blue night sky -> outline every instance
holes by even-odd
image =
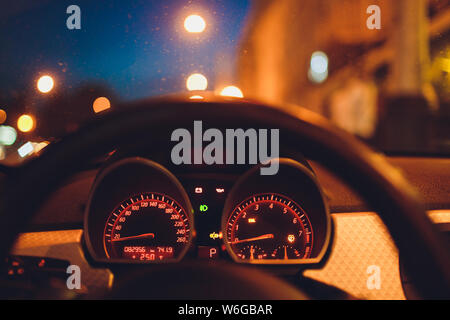
[[[0,23],[0,37],[2,44],[0,51],[0,84],[2,88],[0,98],[7,99],[13,91],[22,92],[34,87],[36,78],[43,73],[49,73],[55,77],[58,87],[64,90],[70,90],[86,83],[99,83],[111,88],[121,99],[128,100],[181,91],[185,90],[185,78],[194,71],[204,73],[209,81],[209,89],[214,89],[214,81],[221,76],[232,82],[235,78],[234,62],[241,34],[249,8],[249,0],[168,1],[118,1],[87,0],[45,2],[41,5],[34,5],[29,9],[7,15]],[[188,34],[183,28],[183,21],[186,16],[195,13],[202,15],[207,23],[207,30],[200,35]],[[66,25],[66,8],[73,3],[81,8],[81,30],[67,30]]]

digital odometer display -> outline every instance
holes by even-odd
[[[271,193],[252,196],[240,203],[233,211],[227,220],[226,229],[226,239],[232,254],[238,260],[253,262],[267,260],[285,262],[291,260],[305,259],[310,257],[313,244],[313,231],[308,216],[301,207],[292,200],[284,196]]]
[[[161,246],[157,247],[145,246],[124,246],[122,256],[124,258],[135,260],[146,261],[151,261],[169,259],[173,259],[173,247],[167,247]]]
[[[183,208],[174,200],[169,196],[157,193],[143,193],[125,200],[120,203],[112,212],[109,217],[105,226],[103,240],[106,256],[110,259],[115,259],[149,261],[178,260],[186,250],[186,246],[190,243],[190,228],[188,216]]]

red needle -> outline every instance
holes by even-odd
[[[124,241],[135,239],[150,238],[152,239],[156,236],[152,233],[147,233],[143,234],[134,236],[123,237],[123,238],[112,239],[113,242]]]
[[[265,234],[260,236],[251,238],[239,240],[237,240],[231,243],[231,244],[235,244],[239,243],[248,242],[254,241],[267,239],[274,238],[274,235],[272,234]]]

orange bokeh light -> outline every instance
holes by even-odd
[[[6,121],[7,117],[7,113],[2,109],[0,109],[0,124],[2,124]]]
[[[105,97],[99,97],[94,101],[93,105],[93,109],[95,113],[98,113],[108,109],[111,107],[109,99],[108,99]]]

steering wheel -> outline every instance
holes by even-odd
[[[0,209],[3,231],[0,236],[0,256],[5,257],[11,248],[15,238],[46,198],[68,177],[79,170],[91,160],[133,140],[148,136],[152,139],[160,138],[170,140],[170,132],[176,128],[191,128],[194,120],[202,120],[205,126],[239,128],[279,128],[281,138],[297,148],[308,158],[317,161],[345,181],[379,214],[399,249],[409,276],[421,298],[450,298],[450,259],[449,252],[439,232],[428,218],[415,191],[397,170],[390,165],[383,156],[375,152],[351,135],[335,127],[322,117],[307,110],[291,106],[276,108],[253,102],[231,99],[205,101],[160,99],[162,100],[139,101],[122,106],[118,112],[107,113],[88,124],[78,131],[45,148],[41,156],[34,158],[7,176],[4,190],[1,194]],[[242,266],[229,266],[224,270],[209,270],[203,274],[219,277],[222,285],[231,283],[235,289],[229,286],[231,298],[255,297],[272,298],[305,298],[304,294],[293,288],[289,289],[289,285],[262,272],[254,273],[260,281],[248,280],[251,275],[242,276]],[[175,264],[160,272],[164,274],[177,268]],[[238,295],[245,285],[247,296]],[[184,284],[195,288],[199,283]],[[193,278],[198,278],[198,271],[193,271]],[[203,290],[201,285],[195,291]],[[203,266],[201,270],[206,270],[208,266]],[[186,270],[199,270],[194,267]],[[257,292],[266,293],[261,296]]]

